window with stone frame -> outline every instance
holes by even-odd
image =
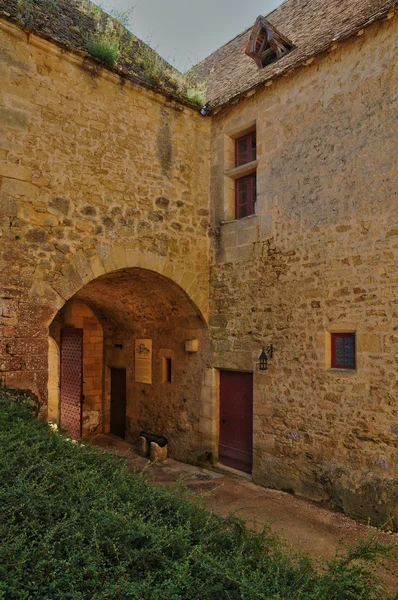
[[[251,215],[255,213],[255,205],[257,193],[256,171],[254,166],[254,171],[235,180],[235,218],[240,219]],[[245,165],[256,161],[256,132],[253,131],[235,140],[235,169]]]
[[[331,333],[331,368],[339,369],[354,370],[356,369],[356,338],[355,333]]]

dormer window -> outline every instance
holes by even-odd
[[[267,20],[260,16],[257,19],[252,29],[246,50],[246,54],[252,58],[260,69],[277,60],[290,51],[293,47],[293,43],[284,36],[272,25]]]

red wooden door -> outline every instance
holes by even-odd
[[[220,376],[220,428],[219,461],[223,464],[251,474],[252,466],[253,438],[253,377],[252,373],[221,371]]]
[[[111,368],[111,420],[110,429],[111,433],[125,439],[126,419],[126,369]]]
[[[61,332],[60,383],[60,420],[61,428],[65,430],[71,438],[76,439],[81,436],[82,420],[82,364],[83,342],[83,330],[75,328],[63,328]]]

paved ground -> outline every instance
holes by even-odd
[[[249,479],[227,471],[203,469],[168,459],[163,463],[149,463],[148,459],[138,456],[136,449],[129,444],[114,436],[100,434],[91,438],[91,442],[104,448],[113,449],[127,458],[132,467],[140,471],[145,470],[152,481],[160,485],[169,485],[181,479],[190,490],[200,497],[207,508],[224,516],[235,513],[247,521],[249,526],[259,528],[266,524],[275,532],[281,535],[288,545],[295,549],[299,548],[310,553],[316,558],[329,560],[334,557],[340,543],[353,544],[357,538],[365,538],[370,535],[375,535],[386,543],[398,543],[398,534],[382,534],[373,528],[359,524],[345,516],[322,506],[299,497],[254,485]],[[398,592],[398,578],[383,570],[380,574],[387,587],[392,591]],[[391,567],[398,572],[398,557],[391,562]]]

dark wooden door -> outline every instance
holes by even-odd
[[[126,369],[111,368],[111,422],[110,429],[111,433],[120,437],[125,438],[126,420]]]
[[[60,426],[74,439],[81,437],[82,421],[82,365],[83,343],[83,330],[75,328],[65,328],[61,330],[60,376]]]
[[[219,461],[223,464],[251,474],[252,466],[253,438],[253,377],[252,373],[221,371],[220,376],[220,428]]]

